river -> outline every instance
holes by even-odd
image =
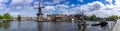
[[[68,22],[42,22],[28,21],[12,21],[8,23],[4,23],[0,25],[0,31],[78,31],[78,23]],[[91,21],[87,21],[87,24],[89,24],[87,27],[87,30],[90,31],[95,31],[100,28],[98,27],[100,26],[93,26],[89,25],[95,23],[96,22]],[[110,29],[114,23],[113,21],[108,21],[108,22],[110,26],[109,25]]]

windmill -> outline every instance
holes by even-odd
[[[44,18],[43,17],[42,8],[45,8],[40,6],[40,2],[37,4],[39,4],[37,8],[38,10],[37,17],[37,21],[43,21]]]

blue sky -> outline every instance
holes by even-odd
[[[9,13],[14,17],[16,17],[18,15],[22,15],[24,17],[36,17],[36,14],[38,10],[34,8],[37,8],[38,6],[38,2],[42,3],[41,4],[41,7],[45,7],[43,8],[42,9],[42,10],[44,14],[44,15],[51,14],[69,14],[67,15],[74,14],[81,13],[81,12],[88,16],[95,14],[97,17],[107,17],[112,15],[116,15],[120,16],[120,5],[119,7],[120,3],[119,5],[120,1],[120,0],[0,0],[0,15],[3,15],[5,13]]]

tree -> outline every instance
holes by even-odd
[[[3,19],[10,20],[12,19],[9,13],[5,13],[3,16]]]
[[[91,21],[92,20],[96,20],[97,19],[96,15],[91,15],[93,16],[90,16]]]
[[[113,15],[108,17],[112,20],[118,19],[118,16],[117,15]]]
[[[2,19],[3,18],[0,14],[0,19]]]
[[[18,21],[21,21],[21,15],[18,15],[18,19],[17,17]]]

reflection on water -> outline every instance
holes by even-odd
[[[0,30],[1,31],[2,31],[1,29],[5,29],[3,31],[7,31],[9,30],[10,24],[9,22],[7,23],[0,24]]]
[[[0,31],[78,31],[78,27],[77,23],[67,22],[42,22],[28,21],[11,21],[10,23],[6,23],[0,24]],[[87,30],[91,31],[94,31],[97,26],[95,27],[89,25],[86,27],[90,29]],[[92,24],[94,22],[88,22],[88,24]]]
[[[38,22],[38,31],[42,31],[42,27],[43,23],[42,22]]]
[[[77,24],[69,22],[38,22],[39,31],[78,31],[77,26]]]

